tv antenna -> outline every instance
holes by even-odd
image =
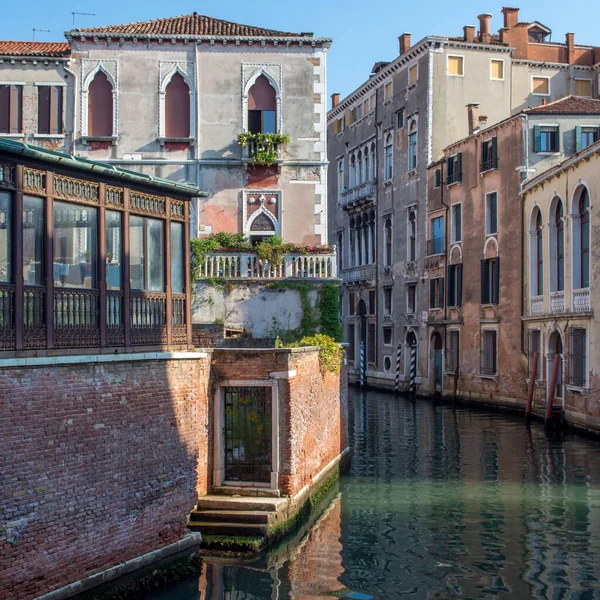
[[[32,33],[33,31],[33,40],[31,41],[35,41],[35,36],[36,32],[50,32],[50,30],[45,30],[41,29],[33,28]]]
[[[93,13],[77,12],[72,12],[73,26],[74,29],[75,27],[76,16],[97,16]]]

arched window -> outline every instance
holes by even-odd
[[[356,223],[354,217],[350,222],[350,266],[356,266],[356,232],[355,227],[356,229]]]
[[[344,231],[338,231],[337,238],[337,246],[336,251],[337,249],[338,265],[338,269],[341,273],[344,267]]]
[[[392,171],[393,152],[393,139],[391,134],[388,134],[385,139],[385,146],[384,151],[385,155],[384,174],[385,180],[390,180],[392,177],[393,169]]]
[[[248,131],[251,133],[277,133],[277,95],[266,76],[262,75],[257,78],[255,82],[248,92]]]
[[[89,86],[88,91],[88,137],[109,137],[113,136],[113,87],[106,74],[102,71],[98,71]]]
[[[540,210],[536,209],[532,217],[530,233],[531,273],[531,297],[543,295],[543,242],[542,215]]]
[[[349,187],[352,188],[356,186],[357,185],[356,180],[356,159],[355,155],[351,155],[350,166],[350,170]]]
[[[368,147],[366,147],[364,152],[364,156],[365,174],[364,181],[370,181],[371,179],[371,169],[369,151]]]
[[[371,254],[371,258],[370,262],[374,264],[376,261],[375,257],[376,253],[376,241],[375,218],[375,212],[371,211],[370,216],[370,220]]]
[[[165,90],[165,136],[168,138],[190,138],[190,90],[184,78],[180,73],[176,72],[171,79]]]
[[[359,151],[358,156],[357,165],[357,185],[360,185],[363,181],[363,162],[362,151]]]
[[[408,233],[407,258],[410,263],[416,260],[416,216],[414,212],[410,210],[408,218]]]
[[[584,185],[577,192],[574,199],[573,230],[573,248],[574,252],[573,277],[573,289],[581,289],[588,288],[590,284],[590,217],[589,194],[588,190]]]
[[[357,220],[357,264],[362,266],[363,262],[363,239],[362,222],[362,218],[359,216]]]
[[[408,169],[412,170],[417,168],[417,126],[416,121],[413,120],[410,125],[409,129],[408,142]]]
[[[344,159],[340,159],[338,163],[338,196],[339,196],[345,191],[344,182]]]
[[[384,266],[390,266],[392,263],[392,223],[391,218],[385,218],[384,227],[384,236],[385,240],[384,255]]]
[[[375,180],[377,176],[376,163],[376,148],[375,143],[372,143],[371,146],[370,156],[371,164],[371,176],[372,180]]]
[[[554,291],[564,291],[564,215],[562,202],[558,201],[556,205],[555,210],[555,244],[556,250],[555,273],[555,279],[556,287]]]

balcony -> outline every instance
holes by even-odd
[[[370,181],[355,187],[348,191],[343,193],[339,202],[339,204],[345,211],[358,205],[376,204],[377,187],[375,181]]]
[[[427,256],[431,256],[445,253],[445,241],[443,237],[436,237],[431,239],[427,240]]]
[[[550,312],[553,314],[559,314],[565,312],[565,294],[563,290],[558,292],[554,292],[550,294]]]
[[[375,265],[365,265],[348,269],[341,272],[341,277],[344,283],[353,283],[357,282],[375,280]]]
[[[215,252],[206,256],[203,263],[200,267],[199,279],[218,278],[235,279],[337,279],[337,257],[335,251],[326,253],[304,254],[291,253],[286,255],[278,262],[272,264],[262,260],[254,253]]]
[[[581,288],[573,291],[573,312],[588,312],[591,310],[590,299],[590,288]]]
[[[544,296],[537,296],[530,299],[530,316],[538,316],[544,313]]]

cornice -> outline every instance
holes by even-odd
[[[530,66],[535,66],[547,68],[568,69],[571,65],[564,63],[557,63],[545,61],[536,61],[528,59],[512,59],[512,65],[519,64]]]
[[[0,64],[8,61],[12,64],[19,62],[23,63],[30,62],[34,64],[42,63],[46,65],[53,63],[57,65],[64,63],[70,64],[71,56],[63,57],[54,57],[32,56],[22,56],[0,55]]]

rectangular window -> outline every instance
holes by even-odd
[[[368,98],[364,101],[363,106],[363,114],[366,115],[370,110],[370,98]]]
[[[409,68],[409,85],[415,84],[417,82],[418,76],[418,65],[416,64]]]
[[[430,309],[436,309],[443,308],[444,304],[444,280],[443,276],[438,278],[432,279],[430,281]]]
[[[171,222],[171,271],[171,281],[172,293],[177,294],[184,294],[185,277],[184,276],[184,258],[183,253],[184,249],[183,230],[183,224],[179,223]]]
[[[393,151],[393,147],[391,143],[385,147],[385,179],[389,181],[392,177],[393,171],[392,172]]]
[[[481,303],[484,305],[499,303],[499,258],[492,258],[490,259],[483,259],[481,262]]]
[[[534,128],[534,152],[559,152],[560,148],[559,126],[542,126],[536,125]]]
[[[498,212],[497,192],[486,194],[485,200],[486,204],[485,208],[486,210],[486,235],[496,234],[498,230],[498,217],[497,210]]]
[[[15,134],[22,133],[22,114],[23,86],[19,85],[11,85],[5,84],[0,86],[0,134]]]
[[[447,186],[462,181],[462,153],[460,152],[456,154],[449,157],[447,163]]]
[[[456,204],[451,206],[451,216],[452,222],[451,224],[452,242],[460,242],[462,239],[462,204]]]
[[[351,362],[355,360],[355,325],[352,323],[348,325],[348,340],[347,338],[348,346],[348,358]]]
[[[384,101],[386,101],[392,98],[392,81],[390,81],[385,84],[384,89]]]
[[[12,223],[12,195],[6,192],[0,192],[0,283],[12,283],[12,232],[13,228]]]
[[[448,332],[446,356],[446,370],[454,373],[457,371],[459,363],[459,330],[450,330]]]
[[[418,132],[414,131],[408,135],[409,154],[408,159],[408,166],[409,170],[414,170],[417,166],[417,133]]]
[[[401,130],[404,126],[404,108],[396,113],[396,128]]]
[[[542,372],[543,374],[542,366],[543,358],[541,350],[541,331],[536,329],[534,330],[529,330],[528,359],[528,377],[530,377],[533,364],[533,358],[536,351],[538,354],[538,360],[535,378],[538,381],[542,380]]]
[[[481,333],[481,356],[480,371],[482,375],[497,375],[497,332],[492,330],[483,330]]]
[[[52,86],[46,85],[38,87],[38,133],[49,135],[61,135],[63,132],[62,122],[63,104],[63,86]]]
[[[592,81],[588,79],[575,79],[575,96],[588,97],[592,97]]]
[[[447,305],[450,307],[460,307],[462,304],[462,264],[448,266],[448,298]]]
[[[498,160],[497,137],[495,136],[490,139],[483,142],[481,146],[481,157],[480,172],[484,172],[489,170],[498,168]]]
[[[550,84],[549,81],[549,77],[532,77],[532,93],[535,95],[549,95]]]
[[[500,60],[492,59],[490,65],[490,78],[494,80],[504,80],[504,61]]]
[[[130,215],[130,281],[132,290],[157,291],[164,291],[164,259],[163,255],[164,241],[163,221],[150,218]]]
[[[383,291],[384,299],[384,314],[391,314],[392,308],[392,287],[384,287]]]
[[[44,207],[44,198],[24,195],[23,226],[23,271],[24,285],[29,286],[44,285],[43,271],[44,269],[44,240],[45,230]]]
[[[578,387],[586,387],[586,330],[583,328],[571,328],[569,336],[569,384]]]
[[[350,292],[349,295],[349,314],[351,315],[355,315],[355,296],[354,292]]]
[[[393,328],[391,327],[384,327],[383,330],[383,344],[387,346],[392,346]]]
[[[462,56],[455,56],[449,55],[447,58],[447,70],[449,75],[456,76],[464,76],[464,60]]]
[[[83,288],[89,289],[96,288],[97,242],[97,209],[61,202],[54,202],[54,287]]]
[[[599,137],[599,128],[595,127],[586,127],[576,126],[575,130],[576,140],[576,151],[579,151],[585,148],[598,141]]]
[[[441,168],[439,168],[435,170],[434,175],[434,188],[436,189],[441,187]]]
[[[432,236],[429,242],[428,254],[431,255],[440,254],[444,254],[444,217],[439,217],[432,219],[431,224],[432,232]]]
[[[107,276],[107,290],[118,290],[122,288],[122,216],[120,212],[116,211],[107,210],[105,219],[106,221],[106,254]]]
[[[416,305],[416,285],[411,284],[406,286],[407,294],[406,293],[407,301],[407,312],[410,314],[414,314]]]
[[[342,131],[342,119],[340,118],[341,119],[336,119],[333,124],[333,131],[334,135],[339,135]]]

